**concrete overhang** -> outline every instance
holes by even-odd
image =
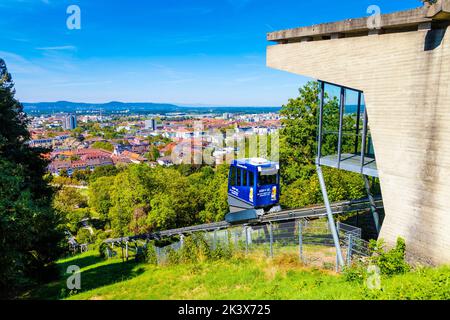
[[[436,20],[450,20],[450,1],[446,0],[440,0],[435,3],[436,4],[430,6],[427,13],[427,18],[430,18]]]
[[[276,42],[281,44],[294,42],[318,40],[368,35],[373,29],[369,28],[368,23],[369,16],[361,18],[344,20],[339,22],[327,23],[272,32],[267,34],[267,40]],[[381,15],[381,24],[378,32],[396,32],[416,30],[422,25],[433,23],[434,21],[439,22],[450,20],[450,0],[438,0],[435,4],[431,5],[427,4],[421,7],[414,9]]]

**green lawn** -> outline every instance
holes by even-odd
[[[208,262],[194,265],[155,266],[130,262],[122,263],[120,259],[100,260],[93,251],[58,262],[61,272],[61,280],[40,287],[25,294],[22,298],[35,299],[58,299],[62,298],[77,299],[450,299],[450,266],[433,269],[424,269],[404,275],[382,280],[382,290],[369,290],[362,284],[346,282],[344,277],[331,272],[303,267],[291,256],[278,256],[273,261],[257,255],[248,258],[236,257],[227,261]],[[70,265],[78,265],[81,269],[81,292],[67,297],[65,269]]]

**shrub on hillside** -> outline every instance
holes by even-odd
[[[378,242],[374,241],[371,242],[371,249],[373,254],[370,260],[373,264],[377,265],[380,269],[381,274],[388,276],[407,273],[410,269],[409,264],[405,261],[406,248],[406,244],[404,239],[399,237],[395,247],[387,251],[385,249],[384,240],[379,240]]]
[[[108,245],[102,241],[98,246],[98,250],[100,258],[104,259],[108,258]]]
[[[411,268],[405,259],[406,245],[404,239],[398,238],[395,247],[389,250],[385,250],[385,245],[383,240],[373,241],[370,244],[370,249],[372,253],[371,257],[366,261],[355,261],[351,267],[344,268],[344,276],[347,282],[357,282],[361,283],[367,279],[368,275],[367,269],[369,265],[375,265],[379,268],[381,275],[390,277],[395,275],[408,273]]]

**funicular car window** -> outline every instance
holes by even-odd
[[[270,185],[277,184],[277,176],[276,174],[272,175],[264,175],[260,173],[258,179],[258,186]]]
[[[248,181],[249,179],[248,184],[249,186],[253,186],[254,184],[254,173],[250,171],[249,172],[249,177]]]
[[[230,169],[232,170],[231,171],[230,182],[231,186],[236,186],[236,169],[238,168],[234,167]]]

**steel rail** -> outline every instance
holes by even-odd
[[[327,211],[325,206],[317,206],[315,207],[309,207],[298,209],[291,209],[265,215],[258,219],[244,222],[240,224],[230,224],[225,221],[180,228],[138,235],[105,240],[104,242],[109,244],[140,240],[148,240],[159,239],[173,236],[190,234],[196,232],[206,232],[224,229],[231,227],[241,226],[266,224],[272,222],[288,221],[303,218],[319,218],[327,215]],[[345,201],[330,204],[334,215],[349,212],[367,209],[369,209],[371,205],[369,199],[363,199],[359,200]],[[375,198],[375,203],[378,208],[383,208],[383,203],[381,198]]]

